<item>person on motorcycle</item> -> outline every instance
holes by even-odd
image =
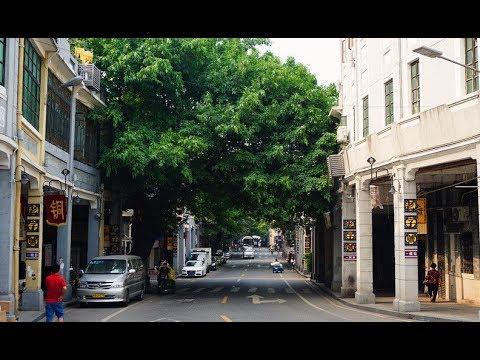
[[[167,264],[168,272],[168,276],[167,274],[169,285],[168,283],[170,290],[171,288],[173,292],[175,290],[176,278],[176,274],[174,269]]]
[[[158,287],[162,289],[166,289],[167,288],[168,280],[169,268],[171,269],[168,265],[167,261],[163,260],[157,270],[158,273],[157,276]]]

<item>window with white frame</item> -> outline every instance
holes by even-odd
[[[24,69],[23,90],[23,104],[22,108],[23,116],[35,129],[39,129],[40,94],[40,84],[41,62],[41,58],[37,53],[30,41],[25,41],[24,56]]]
[[[0,38],[0,85],[2,85],[2,87],[5,83],[5,62],[6,42],[6,38]]]
[[[465,65],[469,66],[473,68],[478,69],[478,55],[477,38],[465,38]],[[466,94],[470,93],[479,89],[479,73],[471,69],[465,68],[466,80]]]
[[[368,96],[365,96],[363,99],[363,136],[366,137],[369,133],[369,120],[368,101]]]
[[[393,121],[393,79],[391,79],[385,83],[385,124],[388,125],[392,123]]]
[[[416,113],[420,112],[420,92],[419,69],[419,61],[417,60],[410,64],[411,86],[411,92],[412,110],[412,114],[416,114]]]

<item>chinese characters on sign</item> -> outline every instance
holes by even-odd
[[[356,259],[356,219],[344,219],[343,222],[343,259],[347,261],[355,261]]]
[[[419,203],[417,199],[404,199],[404,229],[405,231],[404,236],[405,258],[418,258],[418,238],[417,234],[418,218]]]
[[[416,246],[418,245],[417,240],[417,234],[412,232],[413,233],[405,233],[405,246]]]
[[[40,235],[40,204],[28,204],[27,210],[26,231],[27,233],[25,238],[26,240],[26,248],[39,248]],[[30,260],[31,259],[36,260],[34,257],[30,259],[27,255],[26,260]]]
[[[417,201],[417,213],[418,219],[417,230],[418,234],[428,234],[427,225],[427,209],[426,198],[418,198]]]
[[[40,216],[40,204],[28,204],[27,212],[27,216]]]
[[[65,195],[61,194],[56,194],[54,195],[45,195],[44,199],[45,199],[47,218],[47,224],[54,226],[60,226],[66,224],[67,210],[66,199]]]
[[[311,252],[311,235],[309,234],[307,235],[305,235],[305,253],[307,253]]]

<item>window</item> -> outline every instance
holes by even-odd
[[[365,96],[363,99],[363,136],[366,137],[369,133],[369,124],[368,105],[368,96]]]
[[[393,79],[392,79],[385,83],[385,121],[386,125],[392,124],[393,120]]]
[[[420,94],[419,71],[419,62],[418,60],[414,62],[410,65],[411,71],[411,90],[412,110],[412,114],[418,113],[420,110]]]
[[[74,151],[74,158],[79,161],[92,166],[96,166],[98,155],[98,145],[99,133],[98,126],[92,121],[88,119],[89,108],[77,101],[76,108],[76,117],[75,119],[76,123]]]
[[[35,129],[39,130],[40,90],[41,57],[37,53],[28,39],[25,43],[24,56],[23,102],[22,106],[23,116]]]
[[[478,53],[477,38],[465,38],[465,65],[478,69]],[[479,73],[471,69],[465,69],[466,75],[466,94],[470,93],[479,89]]]
[[[48,77],[47,109],[46,130],[46,140],[67,152],[69,151],[70,123],[70,102],[71,92],[64,88],[59,88],[62,84],[58,78],[54,76],[52,72],[49,72]]]
[[[6,42],[6,38],[0,38],[0,85],[4,85],[5,83],[5,62]]]
[[[473,274],[473,238],[471,232],[465,232],[460,235],[461,257],[461,272],[468,274]]]

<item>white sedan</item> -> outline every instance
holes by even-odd
[[[243,259],[248,258],[254,259],[255,253],[253,247],[247,247],[243,252]]]
[[[207,271],[207,267],[204,261],[196,260],[189,260],[182,269],[182,276],[185,277],[202,277],[206,275]]]

